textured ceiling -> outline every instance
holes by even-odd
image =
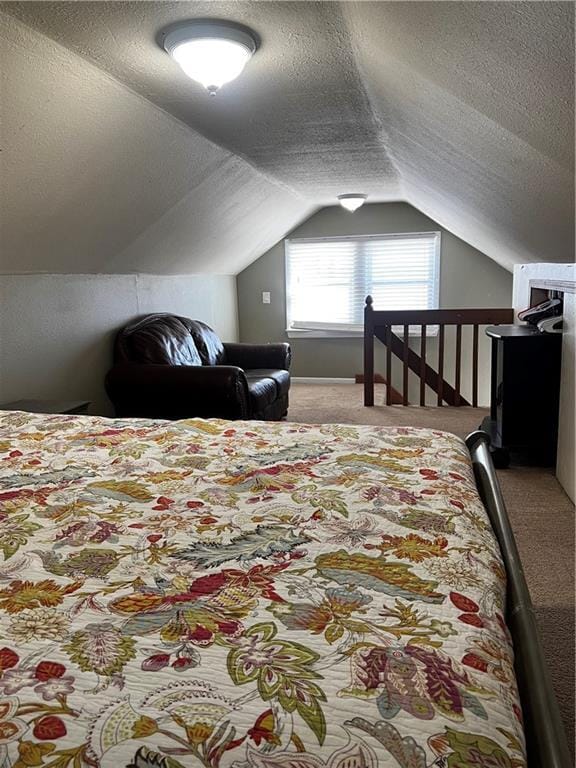
[[[0,4],[6,15],[2,24],[3,104],[3,271],[78,271],[237,272],[317,208],[332,203],[340,192],[364,191],[375,201],[404,199],[508,268],[521,261],[572,261],[574,254],[573,207],[574,48],[572,3],[408,2],[317,3],[303,2],[26,2]],[[226,18],[247,24],[261,36],[261,47],[240,78],[212,98],[186,77],[155,42],[160,30],[175,21],[203,17]]]

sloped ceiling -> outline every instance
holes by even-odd
[[[2,271],[99,272],[238,272],[319,207],[332,204],[340,192],[364,191],[372,201],[406,200],[504,266],[533,261],[572,261],[574,256],[574,147],[573,3],[563,2],[381,2],[341,3],[319,2],[27,2],[1,4],[3,147],[2,155]],[[249,25],[261,37],[261,47],[240,78],[212,99],[180,70],[155,42],[160,31],[175,21],[206,17],[231,19]]]

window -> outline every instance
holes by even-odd
[[[427,309],[438,308],[440,232],[305,239],[290,239],[285,241],[286,259],[287,329],[290,336],[314,336],[357,335],[363,333],[363,314],[366,295],[373,295],[375,310]]]

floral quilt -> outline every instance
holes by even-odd
[[[510,637],[504,623],[505,577],[499,550],[476,490],[466,446],[449,433],[408,428],[189,420],[174,422],[0,412],[0,768],[463,768],[520,768],[526,764]]]

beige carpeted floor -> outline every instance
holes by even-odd
[[[523,466],[514,466],[497,472],[520,552],[538,620],[548,665],[566,727],[569,743],[574,745],[574,664],[575,598],[574,567],[575,553],[574,530],[575,518],[574,507],[556,479],[552,469]],[[346,423],[419,426],[442,429],[464,437],[478,426],[487,411],[473,408],[427,408],[377,405],[370,409],[363,406],[363,388],[359,385],[318,385],[292,384],[288,420],[303,423]],[[384,403],[384,387],[376,387],[375,403]]]

